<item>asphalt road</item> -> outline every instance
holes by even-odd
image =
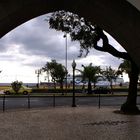
[[[55,99],[52,97],[30,97],[30,100],[28,100],[28,97],[21,98],[17,97],[16,98],[12,97],[6,97],[5,100],[5,107],[6,111],[8,109],[28,108],[28,107],[33,108],[45,107],[62,106],[71,106],[72,104],[72,97],[55,97]],[[119,106],[126,101],[126,97],[101,97],[100,99],[100,103],[101,107],[104,106]],[[76,97],[76,105],[79,106],[97,106],[98,108],[99,104],[99,97]],[[0,101],[0,108],[2,111],[3,107],[3,99],[1,96]],[[137,100],[138,104],[139,106],[140,104],[140,98],[139,96]]]

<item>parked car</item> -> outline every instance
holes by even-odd
[[[18,92],[20,94],[22,94],[27,95],[27,94],[32,92],[32,88],[27,87],[22,85]],[[4,93],[8,95],[10,94],[14,94],[17,93],[13,90],[12,86],[11,88],[6,89],[5,88]]]
[[[106,87],[97,87],[94,89],[94,93],[97,94],[107,94],[111,93],[111,92],[110,88]]]

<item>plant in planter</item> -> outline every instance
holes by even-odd
[[[22,85],[22,84],[21,80],[19,83],[19,81],[15,81],[11,83],[12,88],[15,92],[17,94],[20,89]]]

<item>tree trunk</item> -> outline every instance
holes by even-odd
[[[110,88],[111,94],[113,94],[113,89],[112,80],[112,78],[110,82],[110,86],[111,90]]]
[[[56,89],[56,84],[55,79],[53,83],[54,85],[54,89]]]
[[[137,106],[137,84],[138,80],[139,70],[135,63],[133,62],[131,62],[131,71],[129,75],[130,82],[129,85],[129,89],[127,99],[125,103],[121,106],[121,111],[123,111],[125,113],[138,113],[139,111],[139,110]]]
[[[63,86],[63,82],[61,82],[60,85],[60,87],[62,95],[64,95]]]
[[[96,82],[94,82],[94,90],[96,86]]]
[[[91,81],[89,79],[88,84],[88,94],[92,94],[92,90]]]

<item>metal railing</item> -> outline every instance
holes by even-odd
[[[26,95],[20,96],[22,95],[16,96],[6,95],[0,96],[0,107],[3,112],[5,112],[5,110],[12,109],[22,108],[26,108],[31,109],[29,108],[47,107],[64,106],[71,106],[72,104],[72,96],[57,96],[54,94],[51,96],[40,96]],[[121,106],[121,104],[125,102],[126,98],[126,96],[120,96],[116,97],[111,96],[109,97],[105,96],[101,96],[100,94],[95,97],[91,96],[92,97],[87,96],[76,96],[76,105],[81,106],[96,106],[99,108],[101,108],[103,106]],[[140,97],[139,96],[137,101],[139,106],[140,102]]]

